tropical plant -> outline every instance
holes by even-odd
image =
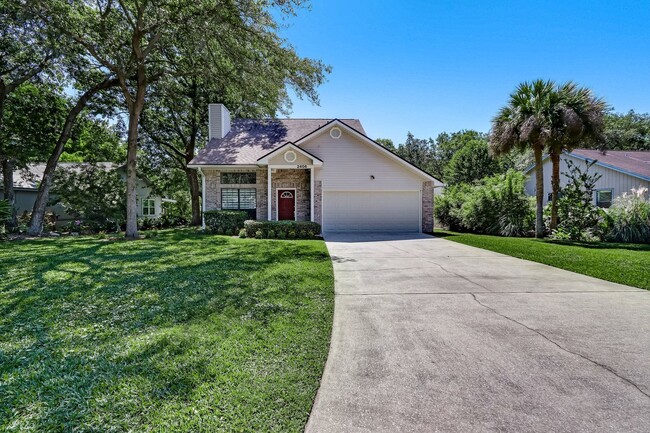
[[[613,205],[606,211],[605,234],[605,240],[615,242],[623,242],[650,243],[650,198],[647,197],[648,188],[639,188],[637,189],[632,189],[630,193],[625,193],[615,199]]]
[[[537,80],[533,82],[522,82],[511,95],[506,106],[502,107],[492,121],[492,128],[490,136],[490,147],[493,155],[502,155],[517,149],[522,150],[531,148],[534,153],[536,168],[536,216],[535,235],[539,238],[544,236],[543,208],[544,190],[542,161],[544,150],[550,137],[553,109],[558,102],[558,95],[555,89],[555,84],[551,81]]]
[[[606,105],[602,100],[593,96],[590,90],[579,87],[571,82],[559,85],[549,80],[537,80],[520,84],[510,96],[508,104],[500,110],[494,118],[490,138],[491,150],[496,155],[507,153],[514,149],[532,148],[535,158],[536,172],[536,237],[544,237],[543,205],[544,193],[542,158],[545,150],[550,150],[554,162],[553,177],[553,205],[551,226],[555,226],[557,219],[557,199],[559,188],[559,156],[562,151],[573,147],[582,140],[590,141],[599,140],[602,133],[603,115]]]
[[[555,230],[558,225],[558,200],[560,189],[560,158],[563,152],[572,150],[580,145],[590,147],[603,141],[604,116],[607,106],[603,100],[594,96],[591,90],[579,86],[572,82],[568,82],[557,86],[556,91],[559,97],[553,99],[556,106],[550,107],[548,127],[550,131],[547,147],[552,164],[551,186],[552,190],[550,229]]]

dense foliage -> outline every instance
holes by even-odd
[[[500,172],[500,164],[489,154],[489,147],[487,141],[478,139],[469,141],[452,156],[444,170],[444,180],[447,185],[453,185],[463,183],[470,183],[493,175]]]
[[[527,234],[532,228],[533,215],[530,201],[525,192],[525,177],[522,173],[511,170],[504,174],[488,177],[472,185],[464,184],[448,188],[441,196],[436,198],[435,214],[440,223],[453,229],[472,232],[508,236],[521,236]]]
[[[61,167],[57,170],[56,178],[52,190],[52,204],[59,203],[65,208],[67,213],[73,215],[79,220],[75,223],[79,226],[85,225],[90,231],[94,228],[105,230],[120,230],[120,225],[124,222],[125,214],[124,183],[120,175],[112,165],[94,164],[76,164],[71,166]]]
[[[221,234],[234,235],[238,234],[240,229],[244,228],[244,222],[248,217],[248,213],[243,211],[225,210],[212,210],[204,212],[204,218],[206,229],[214,233]]]
[[[601,174],[590,173],[589,169],[595,162],[589,163],[584,171],[570,160],[566,160],[568,171],[562,174],[568,179],[566,185],[561,189],[558,204],[559,223],[557,229],[553,231],[553,237],[559,239],[584,240],[591,240],[598,237],[598,228],[602,211],[594,205],[593,200],[596,182],[600,179]]]
[[[0,200],[0,240],[4,239],[6,235],[5,232],[5,225],[6,221],[10,218],[12,213],[12,209],[10,204],[8,200]]]
[[[650,114],[646,113],[642,114],[631,110],[627,113],[610,113],[605,118],[605,148],[613,150],[643,150],[650,151]]]
[[[309,221],[261,221],[247,220],[245,224],[240,236],[262,239],[308,239],[313,238],[321,233],[321,227],[318,223]]]

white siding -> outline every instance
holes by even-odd
[[[423,178],[385,155],[379,150],[343,130],[340,139],[332,139],[327,131],[302,145],[303,148],[323,161],[323,166],[315,170],[315,180],[322,181],[322,190],[375,191],[421,191]]]
[[[617,197],[629,191],[633,188],[643,187],[650,188],[650,182],[601,166],[594,165],[588,170],[592,173],[598,173],[602,175],[596,184],[596,189],[613,189],[613,197]],[[586,170],[586,162],[578,158],[567,155],[561,157],[560,173],[561,171],[561,186],[565,186],[567,182],[567,177],[563,174],[569,171],[568,165],[565,160],[568,158],[582,170]],[[552,163],[548,157],[543,164],[544,186],[544,204],[548,203],[548,195],[551,191]],[[535,168],[529,174],[526,184],[526,192],[530,195],[535,195],[536,190],[535,185]]]

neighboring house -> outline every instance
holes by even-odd
[[[190,167],[198,169],[202,177],[203,210],[224,209],[238,209],[247,211],[250,217],[260,220],[287,220],[314,221],[321,224],[324,232],[349,231],[430,232],[433,227],[434,188],[443,185],[440,181],[396,155],[366,136],[361,123],[354,119],[230,119],[230,113],[223,104],[209,104],[209,142],[190,163]]]
[[[26,170],[15,170],[14,175],[14,187],[16,200],[17,214],[30,213],[37,197],[38,185],[43,176],[45,168],[45,163],[30,164]],[[151,183],[147,179],[138,178],[136,189],[138,208],[138,218],[156,218],[162,215],[162,203],[165,199],[152,193]],[[56,214],[57,222],[64,223],[75,218],[67,214],[64,207],[59,204],[47,207],[47,211]],[[121,177],[126,183],[126,170],[124,165],[107,162],[101,162],[96,164],[106,170],[117,170]],[[82,167],[84,163],[59,163],[56,169],[73,170]],[[4,198],[2,185],[0,183],[0,199]]]
[[[610,151],[602,152],[597,150],[583,149],[577,149],[561,155],[561,186],[566,186],[567,178],[563,173],[570,171],[566,161],[570,160],[584,171],[589,162],[597,161],[588,171],[602,175],[596,184],[593,200],[595,205],[606,208],[610,206],[615,198],[632,189],[641,187],[650,188],[650,151]],[[552,164],[547,154],[543,163],[544,187],[545,194],[544,205],[551,200],[551,186]],[[528,178],[526,184],[526,190],[529,195],[535,195],[536,191],[535,171],[536,167],[532,166],[526,172]]]

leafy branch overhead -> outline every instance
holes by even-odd
[[[211,96],[222,96],[221,102],[229,102],[237,109],[236,114],[251,112],[273,115],[290,107],[288,87],[298,95],[318,104],[317,88],[331,69],[319,61],[300,57],[286,41],[276,34],[279,29],[275,16],[291,14],[304,3],[299,0],[192,0],[104,0],[71,2],[64,0],[35,0],[32,5],[38,17],[79,50],[75,55],[93,71],[97,82],[105,83],[104,92],[115,86],[119,91],[119,98],[128,115],[126,168],[127,172],[127,238],[137,238],[135,187],[138,149],[142,140],[140,122],[153,96],[165,93],[158,85],[178,89],[181,96],[188,86],[207,84],[212,89]],[[182,151],[186,156],[192,146],[188,147],[189,135],[195,143],[200,128],[190,125],[190,135],[177,126],[174,141],[183,142]],[[166,142],[165,150],[178,157],[178,149],[150,122],[145,126],[152,140]],[[187,120],[171,117],[170,121],[176,126]],[[191,123],[201,119],[192,114]]]

